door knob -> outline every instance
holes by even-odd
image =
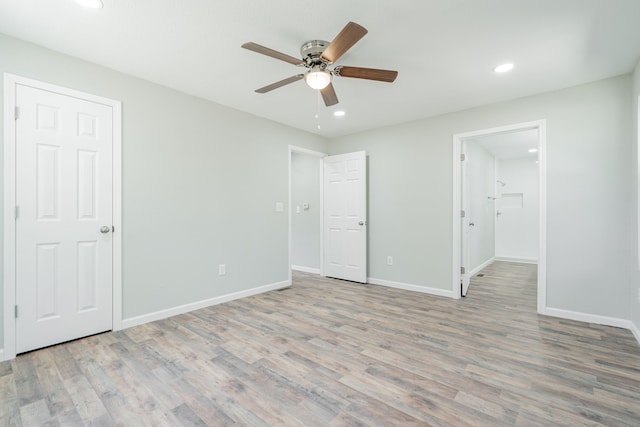
[[[358,224],[358,225],[362,226],[366,224],[367,223],[363,221],[359,221]]]
[[[474,222],[470,222],[469,225],[470,226],[472,227],[476,225],[475,224]]]
[[[109,233],[111,228],[108,226],[103,226],[100,228],[100,232],[104,234]]]

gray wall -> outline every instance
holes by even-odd
[[[631,209],[633,213],[632,218],[632,233],[631,231],[632,241],[630,250],[631,256],[631,266],[630,273],[632,278],[630,286],[631,318],[635,326],[637,331],[640,331],[640,277],[639,244],[640,206],[640,158],[638,153],[640,142],[640,123],[638,123],[638,116],[640,108],[638,101],[640,94],[640,61],[636,67],[633,76],[633,85],[632,96],[634,124],[633,147],[633,155],[630,157],[633,171],[632,177],[633,181],[632,191],[630,199],[632,205]]]
[[[319,270],[320,264],[320,158],[307,154],[292,152],[291,166],[292,172],[292,265]],[[308,209],[303,208],[304,203],[310,204]]]
[[[628,75],[571,88],[334,139],[329,146],[330,155],[366,149],[369,160],[370,277],[450,290],[452,278],[452,134],[541,119],[547,119],[547,270],[548,307],[626,319],[630,316],[629,291],[631,216],[629,197],[632,191],[632,128],[631,79]],[[386,268],[383,261],[386,254],[394,254],[394,269]]]
[[[124,319],[188,303],[288,280],[288,221],[286,213],[275,213],[274,202],[288,202],[288,145],[302,146],[317,151],[327,151],[324,139],[122,74],[39,47],[0,35],[0,72],[7,72],[122,101],[123,113],[123,309]],[[218,263],[226,263],[227,276],[217,276]]]

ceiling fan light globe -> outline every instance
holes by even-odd
[[[305,80],[307,85],[313,89],[319,90],[323,89],[328,86],[331,82],[331,74],[325,71],[318,71],[310,70],[305,76]]]

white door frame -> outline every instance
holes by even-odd
[[[460,292],[461,274],[460,269],[461,249],[461,223],[460,219],[461,205],[461,153],[462,141],[467,139],[494,134],[534,129],[538,129],[538,152],[539,200],[539,234],[537,288],[537,313],[544,313],[546,309],[546,231],[547,227],[546,220],[546,119],[521,123],[463,133],[453,135],[453,219],[452,223],[453,245],[452,292],[455,298],[460,298]]]
[[[4,349],[0,351],[0,360],[8,360],[16,357],[16,324],[14,311],[16,302],[15,282],[16,278],[16,223],[14,214],[16,203],[16,126],[15,122],[16,100],[16,85],[23,85],[105,105],[112,108],[113,118],[113,231],[113,295],[112,330],[122,330],[122,265],[121,170],[121,102],[11,74],[4,72],[4,161],[3,167],[4,189],[3,248],[4,252],[3,259],[3,314],[4,324],[3,337]]]
[[[323,201],[324,197],[323,190],[323,168],[322,159],[328,155],[328,154],[300,147],[289,145],[288,148],[288,231],[288,276],[289,285],[292,284],[292,212],[292,153],[306,154],[318,158],[319,166],[320,198],[319,202],[320,218],[320,226],[318,231],[319,235],[320,249],[320,275],[323,275],[324,254],[323,227]]]
[[[460,254],[461,266],[465,266],[466,270],[464,274],[460,269],[460,297],[466,296],[470,282],[470,272],[469,263],[470,259],[469,240],[469,234],[471,233],[470,224],[471,212],[469,200],[469,186],[465,185],[467,182],[467,169],[468,161],[466,158],[467,153],[465,141],[461,140],[460,150],[461,154],[460,159],[464,156],[465,160],[460,162],[460,211],[465,210],[465,217],[460,217],[461,225],[460,238],[461,250]]]

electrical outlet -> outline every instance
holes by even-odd
[[[218,273],[221,277],[222,276],[226,275],[226,265],[224,264],[219,264],[218,269]]]
[[[387,256],[387,265],[391,266],[392,264],[393,266],[393,257],[391,256]]]

